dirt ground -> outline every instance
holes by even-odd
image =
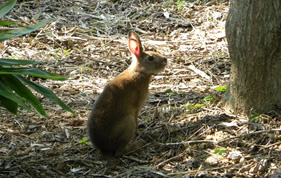
[[[225,35],[224,27],[229,7],[229,1],[188,1],[154,0],[146,1],[134,0],[130,1],[124,0],[76,0],[72,1],[40,0],[39,5],[32,1],[20,1],[4,19],[19,22],[20,26],[30,25],[47,18],[55,18],[54,22],[36,32],[0,44],[0,57],[25,59],[44,61],[45,65],[37,66],[45,70],[69,77],[67,81],[34,80],[50,88],[69,106],[76,112],[76,116],[63,110],[55,104],[39,96],[49,116],[48,120],[35,113],[30,113],[21,109],[17,117],[9,113],[0,106],[0,177],[190,177],[281,177],[281,138],[280,134],[281,116],[280,112],[274,111],[251,118],[231,114],[225,111],[220,101],[223,99],[223,91],[218,90],[218,86],[226,86],[230,75],[230,62]],[[86,123],[94,101],[101,92],[106,83],[128,67],[130,60],[130,54],[127,45],[127,32],[132,29],[139,33],[146,50],[156,50],[168,58],[168,65],[165,71],[154,77],[150,87],[150,95],[140,114],[137,139],[141,138],[147,142],[145,146],[134,152],[119,158],[111,158],[103,156],[87,141]]]

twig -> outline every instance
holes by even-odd
[[[141,164],[148,164],[151,162],[146,160],[141,160],[137,158],[130,156],[128,156],[124,155],[123,157],[127,159],[129,159],[133,161],[137,162]]]
[[[229,138],[221,141],[217,142],[217,144],[222,143],[228,141],[232,139],[246,137],[246,136],[250,136],[260,134],[272,132],[276,132],[281,131],[281,129],[273,129],[271,130],[266,130],[254,132],[241,135]]]
[[[210,80],[210,76],[209,76],[204,72],[196,68],[194,65],[191,65],[187,67],[202,77],[208,80]]]
[[[165,160],[156,165],[157,169],[158,168],[167,162],[174,160],[182,156],[182,154],[178,154],[180,155],[177,155],[168,159]]]
[[[244,134],[237,136],[225,139],[226,140],[219,141],[203,140],[197,140],[187,141],[172,143],[159,143],[159,144],[167,146],[172,146],[188,144],[203,143],[207,143],[218,144],[228,141],[232,139],[240,138],[254,135],[266,133],[272,132],[276,132],[281,131],[281,129],[273,129],[271,130],[266,130],[260,131]]]
[[[171,146],[182,145],[186,144],[199,143],[214,143],[212,144],[217,143],[215,141],[205,140],[194,140],[192,141],[187,141],[172,143],[159,143],[159,144],[167,146]]]

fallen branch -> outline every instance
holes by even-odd
[[[150,162],[151,161],[141,160],[140,159],[130,156],[128,156],[124,155],[123,157],[130,160],[137,162],[141,164],[149,164]]]
[[[159,143],[159,144],[167,146],[171,146],[182,145],[188,144],[203,143],[214,143],[212,144],[217,143],[215,141],[207,140],[194,140],[192,141],[187,141],[172,143]]]
[[[233,139],[245,137],[254,135],[266,133],[275,132],[281,131],[281,128],[279,129],[266,130],[254,132],[250,133],[244,134],[237,136],[225,139],[226,140],[219,141],[203,140],[197,140],[187,141],[172,143],[159,143],[159,144],[167,146],[172,146],[188,144],[205,143],[219,144]]]
[[[202,77],[208,80],[210,80],[210,76],[209,76],[204,72],[196,68],[194,65],[191,65],[187,67]]]
[[[238,136],[232,137],[221,141],[217,142],[217,144],[222,143],[228,141],[232,139],[240,138],[244,137],[249,136],[260,134],[266,133],[275,132],[281,131],[281,129],[274,129],[270,130],[266,130],[254,132],[240,135]]]

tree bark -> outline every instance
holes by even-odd
[[[231,3],[228,17],[226,23],[226,34],[231,62],[231,71],[229,83],[225,98],[225,108],[234,112],[249,116],[253,114],[259,114],[271,111],[276,109],[281,108],[281,0],[231,0]]]

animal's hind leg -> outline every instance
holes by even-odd
[[[122,155],[135,151],[142,147],[145,143],[145,141],[141,139],[136,141],[135,141],[129,144],[124,147],[122,148],[124,149],[117,150],[115,154],[116,157],[120,157]]]
[[[118,140],[118,145],[115,154],[116,157],[118,157],[129,152],[131,152],[138,149],[145,144],[143,140],[140,140],[132,142],[130,141],[135,137],[137,129],[137,125],[138,127],[136,120],[133,116],[127,116],[125,120],[124,118],[124,122],[120,123],[118,129],[120,133],[119,137],[117,138]]]

